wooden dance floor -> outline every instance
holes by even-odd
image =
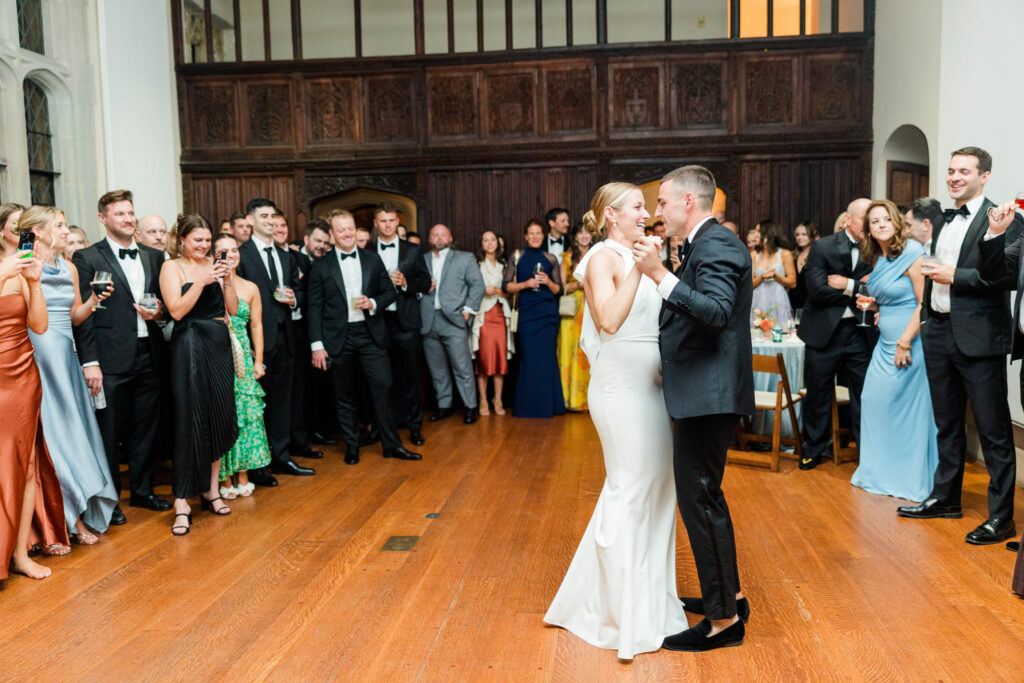
[[[724,479],[737,533],[741,579],[753,609],[745,646],[706,654],[650,653],[625,662],[541,621],[594,507],[604,477],[600,448],[588,415],[542,421],[490,416],[469,427],[456,418],[426,427],[423,463],[382,460],[378,446],[364,449],[360,466],[344,466],[339,449],[329,449],[314,478],[282,478],[281,486],[232,503],[234,514],[221,519],[195,509],[193,532],[183,539],[170,536],[171,514],[125,508],[130,524],[115,528],[97,544],[45,562],[55,574],[40,583],[16,576],[0,585],[0,680],[356,680],[360,681],[597,680],[1021,680],[1024,648],[1024,602],[1009,591],[1014,555],[1000,546],[972,547],[962,537],[984,519],[986,476],[977,464],[967,469],[963,520],[898,520],[895,501],[850,487],[853,464],[801,473],[789,459],[779,473],[730,466]],[[697,593],[696,574],[679,524],[680,594]],[[381,550],[391,536],[420,537],[410,552]],[[1017,495],[1017,524],[1024,523],[1024,496]]]

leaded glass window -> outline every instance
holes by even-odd
[[[17,10],[20,44],[22,48],[41,54],[44,54],[44,40],[42,10],[42,0],[17,0]]]
[[[32,204],[53,206],[55,202],[55,181],[57,174],[54,169],[52,145],[52,137],[48,107],[47,97],[43,89],[34,81],[24,80],[24,96],[30,181]]]

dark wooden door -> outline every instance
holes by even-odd
[[[887,179],[886,196],[902,209],[915,199],[929,195],[929,166],[899,161],[888,161],[887,166]]]

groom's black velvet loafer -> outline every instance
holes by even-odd
[[[680,599],[683,604],[685,611],[695,614],[702,615],[706,614],[702,598],[693,598],[685,597]],[[748,622],[750,617],[750,606],[747,598],[742,598],[736,601],[737,614],[744,623]]]
[[[697,652],[707,651],[715,649],[742,645],[745,634],[745,627],[742,620],[738,620],[732,625],[715,635],[708,637],[711,629],[711,622],[705,619],[695,626],[680,633],[665,638],[662,645],[664,649],[676,651]]]

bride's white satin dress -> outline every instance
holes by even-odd
[[[631,311],[616,335],[596,331],[589,309],[584,312],[581,345],[592,365],[588,396],[589,409],[603,448],[606,477],[597,505],[565,577],[544,619],[548,623],[563,627],[592,645],[617,651],[620,659],[632,659],[636,654],[659,650],[665,637],[688,628],[676,586],[676,496],[673,473],[671,426],[660,384],[659,319],[661,299],[652,280],[642,277]],[[601,249],[613,249],[622,259],[623,274],[635,267],[630,249],[608,239],[592,248],[574,272],[581,283],[590,258]]]

